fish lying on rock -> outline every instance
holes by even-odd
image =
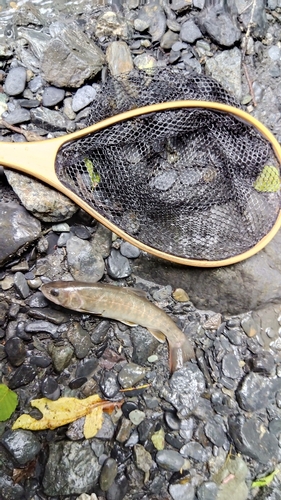
[[[180,368],[187,361],[194,357],[194,351],[190,341],[169,316],[157,306],[153,304],[145,297],[145,293],[141,290],[121,287],[106,284],[69,281],[55,281],[42,285],[41,290],[45,297],[58,305],[80,312],[91,313],[122,322],[130,326],[140,325],[148,329],[152,335],[156,337],[160,342],[165,342],[165,336],[169,344],[169,355],[170,369],[172,372]]]

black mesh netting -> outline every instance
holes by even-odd
[[[191,259],[219,260],[238,255],[253,247],[274,225],[279,211],[280,199],[279,164],[269,143],[256,130],[232,115],[198,107],[194,109],[183,108],[148,114],[122,122],[64,145],[57,154],[56,169],[59,180],[81,197],[98,212],[124,231],[146,245],[170,254]],[[140,71],[107,81],[92,106],[88,121],[88,125],[124,111],[150,104],[186,99],[220,102],[238,107],[238,103],[215,81],[205,76],[164,69],[150,76]]]

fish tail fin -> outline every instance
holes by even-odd
[[[195,357],[194,349],[190,341],[185,337],[182,342],[176,344],[169,342],[169,362],[170,370],[172,373],[182,367],[184,363]]]

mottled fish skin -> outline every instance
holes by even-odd
[[[99,315],[103,317],[120,321],[131,326],[136,325],[140,325],[148,329],[160,342],[165,342],[165,336],[169,344],[169,360],[171,373],[183,366],[184,363],[194,357],[194,351],[190,342],[184,334],[167,314],[158,307],[145,298],[143,291],[131,288],[127,288],[98,283],[89,283],[70,281],[55,281],[42,285],[41,290],[47,299],[61,306],[80,312],[85,312]]]

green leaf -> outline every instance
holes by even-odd
[[[277,192],[280,188],[280,176],[279,171],[276,167],[272,166],[266,165],[263,169],[262,171],[257,178],[254,184],[254,188],[258,191],[263,192]]]
[[[95,170],[93,164],[91,160],[87,158],[85,158],[84,161],[86,167],[93,186],[95,188],[98,184],[100,181],[100,176]]]
[[[270,474],[269,475],[262,478],[258,479],[252,483],[252,488],[259,487],[263,487],[269,485],[272,481],[274,477],[279,471],[280,470],[276,469]]]
[[[18,403],[18,398],[16,393],[9,389],[6,385],[2,384],[0,384],[0,421],[3,421],[8,420],[16,408],[16,407]]]

